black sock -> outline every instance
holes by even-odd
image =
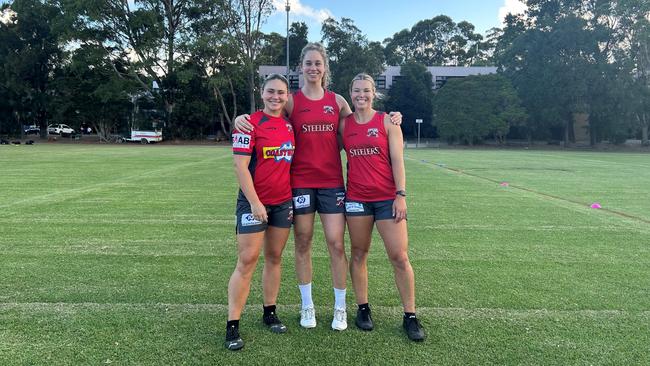
[[[263,306],[264,316],[268,316],[274,313],[275,313],[276,309],[276,305],[271,305],[267,306]]]
[[[229,329],[234,326],[235,328],[239,328],[239,319],[235,320],[228,320],[227,323],[227,327],[225,328]]]
[[[366,311],[370,310],[369,305],[369,303],[364,303],[366,304],[358,304],[358,309],[361,311]]]
[[[415,312],[404,312],[404,318],[416,318],[416,316]]]

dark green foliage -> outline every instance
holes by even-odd
[[[492,136],[498,143],[504,143],[511,126],[523,124],[527,117],[516,93],[507,79],[500,75],[483,75],[449,80],[437,94],[434,100],[435,116],[434,123],[437,127],[441,138],[450,142],[459,142],[471,145]]]
[[[174,135],[184,139],[199,139],[204,138],[208,135],[216,135],[219,128],[217,116],[217,101],[214,97],[208,85],[203,78],[200,77],[201,71],[196,69],[200,65],[192,64],[186,64],[179,68],[178,75],[182,77],[179,80],[180,91],[178,94],[178,107],[175,112],[174,119],[174,125],[176,130]]]
[[[340,22],[332,18],[328,18],[322,25],[322,41],[327,47],[331,76],[331,82],[330,89],[349,99],[349,85],[353,77],[359,73],[364,72],[370,75],[377,75],[383,71],[384,57],[381,45],[377,42],[369,42],[366,37],[354,24],[353,19],[342,18]]]
[[[128,131],[127,121],[133,110],[132,96],[138,94],[138,85],[132,80],[119,77],[115,69],[124,71],[123,65],[115,63],[107,58],[103,48],[86,43],[74,51],[69,60],[56,75],[54,82],[55,89],[54,98],[57,107],[52,116],[53,121],[67,124],[79,131],[80,125],[89,125],[99,136],[102,141],[109,141],[111,135]]]
[[[271,65],[286,65],[286,36],[274,32],[264,36],[264,44],[260,52],[260,63]],[[289,29],[289,64],[292,69],[300,64],[300,53],[302,49],[308,42],[307,36],[308,32],[307,25],[303,22],[293,22]]]
[[[6,23],[0,23],[0,80],[0,107],[4,112],[0,118],[0,133],[7,133],[19,137],[22,133],[22,125],[34,124],[40,126],[43,131],[47,125],[49,116],[53,107],[51,103],[53,91],[51,88],[53,73],[59,67],[63,57],[63,48],[62,41],[65,19],[57,2],[43,2],[36,0],[16,0],[9,5],[2,8],[14,13],[13,21]]]
[[[474,32],[475,26],[465,20],[457,24],[449,17],[445,15],[439,15],[435,17],[417,22],[410,30],[405,29],[384,40],[386,58],[389,65],[401,65],[407,62],[417,62],[428,66],[443,65],[450,65],[467,66],[479,62],[487,44],[480,44],[484,37]]]
[[[385,103],[387,111],[400,111],[403,115],[403,120],[402,129],[405,137],[417,137],[417,130],[416,119],[423,119],[421,130],[421,136],[426,137],[433,137],[435,133],[432,123],[433,105],[433,90],[432,77],[431,73],[427,71],[425,66],[417,63],[406,63],[401,68],[401,77],[393,83],[392,87],[388,90],[388,97]]]
[[[645,125],[643,115],[643,90],[648,90],[648,84],[643,81],[648,69],[643,70],[642,49],[648,45],[649,36],[642,37],[644,26],[650,13],[650,4],[646,1],[609,1],[605,2],[585,0],[579,1],[538,0],[527,2],[529,8],[526,17],[510,16],[506,18],[506,25],[497,43],[494,56],[502,71],[512,82],[530,115],[528,130],[538,137],[547,137],[550,129],[562,129],[565,143],[573,142],[574,118],[578,113],[588,117],[588,133],[591,145],[608,138],[611,142],[619,142],[635,135],[635,131]]]

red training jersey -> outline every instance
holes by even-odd
[[[294,128],[296,143],[296,153],[291,169],[291,188],[335,188],[344,186],[340,153],[337,138],[340,111],[336,99],[336,93],[326,90],[323,98],[319,100],[310,100],[299,90],[293,94],[293,108],[290,118]]]
[[[369,122],[361,124],[356,121],[353,114],[346,118],[343,136],[343,141],[348,161],[347,172],[347,185],[346,198],[357,201],[372,202],[394,199],[396,190],[390,158],[388,138],[384,124],[385,113],[377,111]]]
[[[282,203],[291,199],[292,195],[290,183],[290,168],[294,154],[295,140],[291,123],[283,117],[274,117],[259,111],[251,114],[250,121],[255,128],[250,134],[236,130],[232,134],[233,148],[233,155],[250,155],[251,159],[248,167],[252,177],[255,190],[261,202],[265,205],[274,205]],[[240,188],[239,198],[246,199]]]

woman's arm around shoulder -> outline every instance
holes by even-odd
[[[290,117],[293,111],[294,105],[293,93],[289,93],[287,102],[284,107],[284,111],[286,115],[286,117]]]
[[[339,108],[339,114],[340,118],[344,118],[348,116],[352,113],[351,109],[346,99],[340,95],[339,94],[335,94],[336,98],[336,101]]]

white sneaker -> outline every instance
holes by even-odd
[[[343,331],[343,330],[347,329],[347,313],[345,308],[336,308],[335,307],[333,320],[331,326],[333,330]]]
[[[315,328],[316,326],[315,310],[313,306],[308,306],[310,307],[304,308],[302,309],[300,313],[300,325],[304,328]]]

